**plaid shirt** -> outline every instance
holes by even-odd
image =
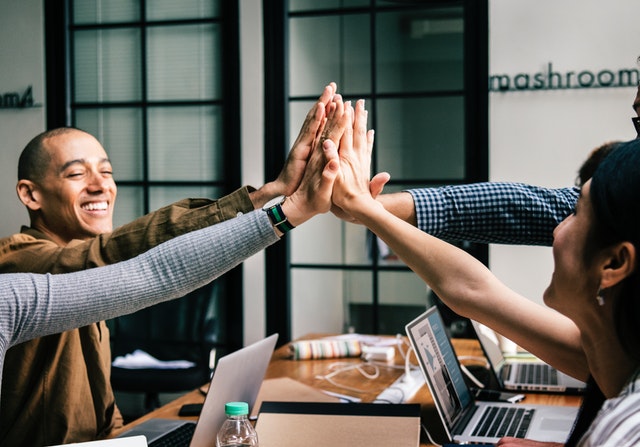
[[[576,187],[553,189],[539,187],[518,183],[496,182],[485,182],[472,184],[408,190],[414,201],[418,228],[434,236],[451,241],[467,241],[472,242],[551,246],[553,239],[552,234],[555,227],[573,212],[580,190]]]

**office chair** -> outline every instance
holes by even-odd
[[[219,300],[214,281],[182,298],[155,305],[132,314],[116,318],[108,322],[111,334],[112,358],[130,353],[139,348],[159,360],[188,360],[196,365],[185,369],[130,369],[112,366],[111,371],[111,383],[114,391],[145,393],[145,411],[151,411],[160,406],[159,394],[191,390],[209,382],[214,365],[216,348],[221,340]]]

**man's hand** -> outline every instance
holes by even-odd
[[[304,174],[312,149],[325,125],[328,110],[336,94],[336,84],[332,82],[326,86],[319,99],[309,111],[284,165],[276,180],[267,183],[258,190],[251,193],[251,199],[256,209],[260,208],[269,200],[280,195],[290,196],[299,186]]]
[[[316,138],[300,184],[293,194],[289,196],[282,206],[283,210],[291,224],[296,226],[317,214],[324,213],[330,210],[333,184],[338,170],[339,163],[335,140],[339,140],[346,129],[350,128],[352,124],[353,110],[349,104],[345,105],[339,95],[335,95],[334,100],[328,110],[327,120],[321,134]]]

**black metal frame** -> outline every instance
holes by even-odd
[[[265,69],[265,91],[267,92],[265,100],[265,165],[264,172],[266,180],[276,178],[284,163],[286,156],[284,149],[288,141],[287,132],[289,119],[288,114],[287,26],[286,3],[280,0],[263,0],[264,51]],[[265,255],[266,263],[266,334],[279,333],[278,344],[284,344],[291,339],[291,323],[289,252],[289,243],[285,235],[280,242],[268,248]]]
[[[114,23],[103,25],[72,25],[69,19],[72,15],[73,0],[44,0],[46,45],[47,129],[73,125],[74,110],[85,108],[101,108],[130,106],[142,108],[143,129],[147,129],[147,106],[222,105],[225,131],[223,142],[225,150],[224,161],[225,179],[213,181],[150,181],[148,173],[148,161],[149,157],[147,131],[142,132],[143,171],[142,180],[117,182],[121,186],[134,186],[143,188],[144,212],[150,212],[149,190],[154,186],[217,186],[228,194],[241,185],[240,140],[240,98],[239,11],[238,0],[221,1],[221,15],[224,19],[180,20],[127,23]],[[147,26],[195,24],[193,23],[218,23],[221,27],[223,38],[223,96],[221,100],[209,101],[148,101],[146,94],[146,34],[144,30]],[[72,94],[73,74],[70,64],[73,59],[72,48],[73,31],[79,29],[115,28],[136,26],[141,28],[142,100],[123,103],[74,103]],[[243,314],[242,269],[236,268],[224,276],[227,293],[226,308],[228,316],[226,336],[229,350],[234,350],[243,346]],[[145,12],[145,0],[140,0],[141,18]]]
[[[427,186],[484,181],[488,179],[488,0],[446,0],[423,2],[389,2],[389,6],[380,6],[375,0],[371,0],[369,6],[322,11],[322,15],[335,15],[370,12],[372,22],[375,22],[375,11],[405,10],[410,7],[422,8],[426,7],[458,5],[464,7],[464,91],[424,93],[425,96],[463,94],[465,99],[465,162],[466,178],[460,182],[449,179],[430,179],[427,183],[422,179],[403,179],[397,182],[391,181],[390,185],[394,184]],[[300,17],[317,14],[316,12],[297,12],[290,15],[284,2],[273,0],[263,0],[265,36],[265,59],[267,63],[265,85],[266,96],[265,122],[266,126],[265,151],[266,166],[265,171],[266,178],[274,178],[284,163],[284,147],[287,142],[286,132],[289,126],[288,107],[288,75],[287,38],[288,20],[290,16]],[[371,271],[373,275],[372,325],[374,333],[378,331],[379,325],[378,273],[382,271],[407,270],[405,266],[380,266],[376,261],[369,266],[300,264],[292,265],[289,260],[287,243],[281,243],[267,251],[267,286],[267,331],[280,333],[279,344],[291,340],[290,268],[334,269],[344,271]],[[462,247],[484,263],[488,264],[488,247],[483,244],[466,244]],[[366,95],[374,101],[368,102],[368,107],[376,107],[376,99],[388,96],[375,93],[376,76],[374,69],[372,73],[372,92]],[[371,66],[375,68],[375,25],[371,23]],[[375,119],[377,115],[372,108],[372,128],[376,127]],[[315,100],[310,97],[296,97],[295,100]],[[374,243],[374,258],[376,248]]]

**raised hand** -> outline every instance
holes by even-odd
[[[351,116],[352,125],[345,130],[339,144],[340,171],[334,187],[333,202],[335,206],[332,210],[339,218],[341,213],[348,220],[352,220],[348,210],[353,207],[356,200],[373,201],[376,195],[380,193],[389,178],[388,174],[384,173],[379,174],[370,181],[371,157],[374,139],[374,131],[366,129],[368,113],[365,109],[363,100],[357,100],[355,112],[351,109],[347,111]]]
[[[327,117],[327,110],[334,99],[336,92],[336,84],[332,82],[326,86],[318,100],[310,110],[306,117],[284,165],[276,180],[266,184],[258,190],[251,193],[251,200],[257,209],[269,200],[280,195],[290,196],[299,186],[304,174],[311,151],[321,132],[324,127]]]
[[[352,119],[353,113],[350,104],[345,105],[340,95],[335,95],[333,101],[328,108],[327,118],[320,134],[314,139],[313,148],[309,156],[303,176],[296,190],[287,198],[282,207],[291,224],[295,226],[300,224],[314,215],[327,212],[330,208],[333,183],[338,170],[339,164],[336,141],[340,141],[345,130],[352,127]]]
[[[369,173],[374,136],[374,130],[367,131],[366,128],[368,113],[364,107],[364,100],[359,100],[356,104],[356,109],[352,120],[353,123],[351,131],[345,132],[340,143],[340,155],[345,157],[345,161],[349,162],[350,170],[344,173],[353,180],[354,178],[354,167],[353,162],[359,157],[360,170],[360,174],[364,175],[364,169],[367,169],[367,181]],[[368,193],[375,199],[383,190],[390,177],[388,173],[384,172],[375,175],[368,183]],[[359,223],[356,219],[338,205],[334,199],[331,210],[334,215],[339,218],[348,222]],[[346,192],[343,188],[341,194]],[[359,153],[357,158],[354,154]],[[347,176],[342,179],[348,180]],[[364,176],[360,180],[364,181]]]

